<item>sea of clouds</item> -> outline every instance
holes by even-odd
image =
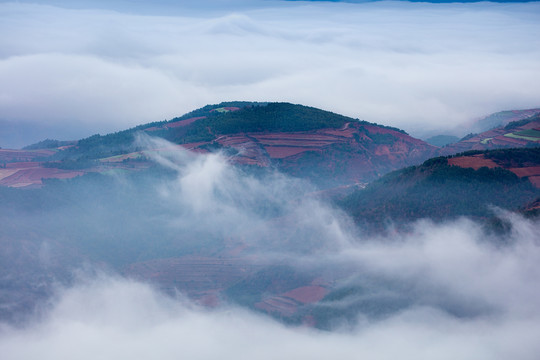
[[[330,358],[351,359],[536,359],[540,349],[538,338],[540,331],[540,266],[539,222],[526,219],[517,214],[500,212],[499,216],[511,224],[511,230],[503,236],[485,232],[482,226],[465,218],[438,224],[425,220],[417,222],[409,232],[366,237],[338,210],[311,196],[305,196],[311,189],[299,181],[276,174],[253,176],[232,167],[224,154],[193,155],[161,140],[142,136],[138,141],[159,164],[177,172],[172,180],[156,182],[154,203],[164,205],[167,211],[155,213],[151,205],[143,215],[132,209],[122,209],[122,218],[114,219],[116,229],[111,241],[122,241],[127,249],[136,239],[122,239],[123,232],[148,218],[168,224],[180,242],[191,238],[185,234],[193,231],[199,239],[229,236],[241,239],[258,261],[269,264],[286,261],[299,270],[325,266],[328,270],[345,269],[363,286],[369,289],[369,278],[378,294],[366,292],[357,296],[381,296],[381,291],[408,298],[408,305],[379,317],[362,316],[362,310],[355,320],[346,324],[338,323],[328,331],[285,325],[272,318],[229,303],[210,309],[194,304],[180,293],[173,296],[161,292],[155,285],[123,277],[113,270],[81,271],[72,285],[58,285],[54,295],[39,306],[34,318],[22,324],[4,324],[0,326],[0,352],[5,359],[116,359],[120,358],[201,359],[229,358],[240,359],[326,359]],[[115,217],[115,211],[107,212],[117,201],[95,205],[92,200],[100,197],[88,195],[80,206],[92,221],[96,237],[108,229],[96,209]],[[58,227],[79,226],[76,212],[68,207],[62,207],[52,215],[66,223]],[[35,216],[26,218],[29,227],[36,221],[48,222]],[[274,207],[272,212],[260,209],[261,201]],[[331,309],[345,304],[328,302],[324,305]],[[156,236],[154,247],[160,247],[160,238]],[[127,191],[129,198],[138,192]],[[127,181],[119,175],[118,182]]]
[[[454,130],[457,125],[495,111],[538,106],[540,71],[539,59],[540,3],[497,4],[486,2],[471,4],[437,4],[394,2],[374,2],[359,4],[316,2],[245,1],[192,3],[146,2],[52,1],[0,3],[0,120],[8,123],[31,124],[43,127],[43,137],[80,137],[117,130],[147,122],[172,118],[207,104],[229,100],[288,101],[322,108],[365,120],[401,127],[417,135],[425,135],[431,131]],[[19,146],[30,140],[42,139],[18,139]]]

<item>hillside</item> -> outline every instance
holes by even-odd
[[[365,190],[358,190],[340,201],[340,205],[368,230],[384,230],[387,226],[404,224],[423,218],[429,218],[435,220],[444,220],[464,216],[480,219],[487,219],[493,216],[493,206],[509,210],[517,211],[540,196],[540,148],[485,151],[473,151],[450,157],[439,157],[428,160],[421,165],[411,167],[391,173],[372,183]]]
[[[540,114],[535,115],[518,121],[514,121],[507,124],[479,134],[471,134],[462,139],[458,142],[447,146],[441,149],[441,155],[449,155],[471,150],[484,150],[504,148],[527,147],[532,147],[540,145]]]
[[[529,118],[540,113],[540,108],[532,108],[534,109],[516,110],[509,110],[497,112],[484,117],[475,121],[467,127],[469,132],[475,133],[479,133],[491,130],[498,127],[505,126],[511,122],[513,122]]]
[[[68,145],[52,149],[19,151],[17,156],[8,157],[9,151],[0,150],[0,164],[4,162],[6,170],[0,170],[0,185],[18,187],[41,186],[41,178],[69,178],[91,172],[103,172],[113,170],[129,171],[148,167],[150,153],[159,150],[144,147],[135,140],[142,133],[167,140],[185,149],[200,153],[222,151],[233,163],[247,167],[273,168],[296,177],[305,178],[322,187],[331,187],[349,184],[368,182],[390,171],[406,166],[419,163],[436,154],[436,148],[422,141],[411,137],[401,130],[351,118],[314,108],[286,103],[260,103],[230,102],[205,107],[169,121],[151,123],[108,135],[96,135],[80,140],[74,145]]]

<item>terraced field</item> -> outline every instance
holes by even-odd
[[[540,118],[538,115],[529,121],[522,120],[518,123],[512,123],[506,126],[502,126],[473,136],[469,138],[450,145],[441,149],[441,155],[450,155],[470,150],[485,150],[501,148],[509,148],[533,146],[540,146]]]

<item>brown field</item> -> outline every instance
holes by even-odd
[[[540,166],[534,166],[530,167],[518,168],[514,168],[508,169],[511,171],[521,178],[523,177],[527,177],[528,179],[535,187],[540,188]]]
[[[504,136],[500,136],[491,140],[494,145],[505,146],[525,146],[529,141],[522,139],[515,138]]]
[[[28,161],[29,162],[21,162],[7,163],[6,166],[7,169],[20,169],[31,168],[35,168],[40,166],[40,163],[36,162],[32,162]]]
[[[265,150],[267,151],[271,158],[276,159],[280,159],[299,154],[308,151],[320,151],[320,148],[299,147],[273,146],[265,146]]]
[[[496,163],[489,159],[485,159],[482,155],[473,155],[475,156],[470,156],[456,157],[448,159],[448,164],[465,168],[472,168],[476,170],[482,167],[486,167],[491,168],[500,167]]]
[[[165,126],[164,124],[164,128],[173,128],[186,126],[198,120],[200,120],[206,118],[206,116],[203,116],[199,117],[195,117],[166,124]]]
[[[46,157],[52,155],[56,151],[47,149],[41,150],[18,150],[4,149],[0,149],[0,162],[23,162],[32,161],[39,157]]]
[[[19,171],[19,169],[4,169],[0,168],[0,184],[3,179],[12,175]]]
[[[346,128],[344,129],[329,129],[319,130],[318,132],[336,137],[352,138],[353,137],[353,133],[355,133],[355,129],[353,128]]]
[[[159,127],[155,126],[144,129],[144,131],[150,132],[165,129],[180,127],[186,126],[198,120],[206,118],[206,116],[202,116],[200,117],[195,117],[166,124],[161,127]]]
[[[540,176],[530,176],[528,179],[535,187],[540,188]]]
[[[74,171],[51,168],[43,168],[38,165],[34,167],[22,167],[18,169],[9,169],[12,173],[7,176],[1,176],[0,185],[4,186],[15,187],[38,186],[42,186],[42,179],[47,178],[52,178],[63,179],[76,177],[84,174],[84,171]]]
[[[254,141],[248,137],[244,135],[238,135],[228,136],[224,135],[226,136],[221,136],[216,139],[217,140],[215,141],[224,146],[232,146],[234,147],[236,145],[249,143],[253,143]]]
[[[521,177],[540,176],[540,166],[534,166],[534,167],[514,168],[513,168],[508,169],[517,175],[517,176]]]
[[[297,301],[305,304],[308,303],[312,303],[320,301],[328,292],[324,287],[318,286],[306,286],[297,288],[283,294],[281,295],[285,297],[291,298]]]

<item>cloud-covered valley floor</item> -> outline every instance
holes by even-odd
[[[161,246],[178,251],[170,244],[181,243],[204,247],[219,244],[220,239],[236,239],[251,261],[267,264],[286,262],[298,270],[346,274],[338,286],[355,285],[365,290],[337,301],[324,301],[318,305],[330,311],[358,301],[358,297],[380,299],[398,298],[404,305],[375,317],[360,308],[352,321],[337,321],[326,331],[303,326],[286,325],[266,315],[229,302],[210,308],[195,304],[181,293],[164,293],[154,284],[119,275],[123,260],[106,268],[91,260],[85,270],[74,266],[75,278],[69,285],[57,283],[53,296],[38,305],[34,318],[18,326],[4,324],[0,329],[0,353],[7,359],[114,359],[118,358],[203,359],[225,358],[248,359],[338,358],[349,359],[535,359],[540,350],[537,339],[540,332],[540,267],[539,223],[511,213],[499,213],[512,227],[504,236],[485,232],[482,226],[465,218],[438,224],[425,220],[416,223],[409,232],[367,238],[342,212],[310,195],[313,190],[308,184],[274,173],[253,176],[231,166],[223,154],[199,155],[173,149],[173,145],[144,136],[139,140],[145,147],[162,150],[152,153],[155,161],[175,175],[144,185],[149,189],[141,206],[133,195],[139,188],[118,174],[113,182],[126,193],[105,198],[90,187],[87,194],[79,194],[77,205],[62,203],[45,217],[18,208],[16,216],[33,230],[39,229],[49,238],[38,238],[36,242],[54,254],[55,244],[88,241],[76,230],[84,223],[87,238],[96,241],[105,253],[116,254],[115,240],[125,249],[132,247],[146,253]],[[137,229],[147,224],[156,236],[147,240],[148,232],[137,234]],[[14,232],[9,236],[31,236]],[[60,223],[54,226],[49,225],[52,219]]]

